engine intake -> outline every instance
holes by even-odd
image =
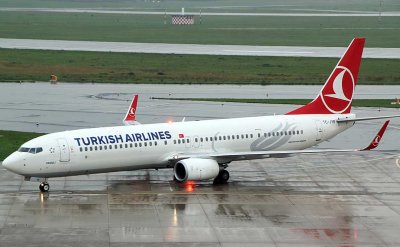
[[[181,160],[176,163],[174,167],[174,176],[178,181],[183,182],[189,180],[205,180],[215,178],[219,173],[220,168],[218,164],[215,160],[211,159],[193,158],[189,158],[187,159]]]

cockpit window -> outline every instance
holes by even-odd
[[[29,152],[30,148],[22,147],[20,147],[18,151],[21,152]]]
[[[21,152],[28,152],[34,154],[39,153],[43,151],[42,147],[33,148],[21,147],[20,147],[18,151]]]

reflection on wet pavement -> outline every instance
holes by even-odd
[[[194,182],[179,184],[172,181],[172,170],[146,170],[54,179],[50,180],[52,189],[50,193],[38,193],[37,183],[24,181],[18,176],[0,169],[0,246],[216,246],[398,246],[400,242],[397,231],[400,220],[400,168],[395,164],[399,154],[387,152],[371,152],[360,155],[303,155],[282,159],[272,159],[238,162],[229,167],[232,181],[225,185],[213,186],[211,182]]]

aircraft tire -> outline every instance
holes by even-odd
[[[41,184],[40,182],[39,188],[41,192],[48,192],[50,188],[50,185],[46,182],[42,182]]]

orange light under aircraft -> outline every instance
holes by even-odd
[[[186,192],[193,192],[195,189],[195,182],[193,181],[187,181],[184,186]]]

